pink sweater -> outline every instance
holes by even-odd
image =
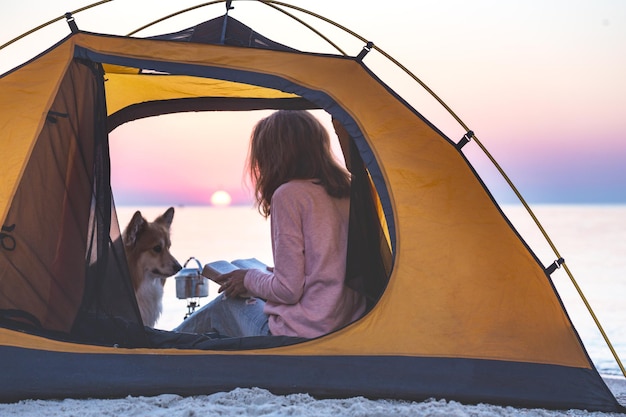
[[[264,312],[269,315],[269,327],[272,334],[312,338],[328,333],[359,318],[365,311],[365,298],[344,285],[346,265],[349,206],[349,199],[336,199],[329,196],[322,186],[314,184],[313,180],[294,180],[280,186],[273,195],[271,203],[271,233],[274,262],[274,272],[270,273],[257,270],[248,270],[243,283],[249,292],[267,301]]]

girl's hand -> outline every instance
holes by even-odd
[[[220,275],[217,280],[221,285],[218,292],[223,293],[228,297],[247,297],[251,296],[248,292],[244,285],[244,278],[247,272],[247,269],[238,269],[225,274]]]

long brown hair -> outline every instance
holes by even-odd
[[[350,193],[350,174],[338,164],[332,155],[329,134],[321,123],[310,112],[297,110],[280,110],[257,122],[252,133],[248,157],[248,169],[255,191],[255,197],[260,213],[266,217],[270,216],[270,206],[272,195],[279,186],[293,179],[313,179],[326,190],[329,195],[336,198],[348,197]]]

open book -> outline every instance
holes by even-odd
[[[250,258],[248,259],[238,259],[230,262],[223,260],[216,261],[205,264],[202,271],[202,275],[214,281],[220,275],[238,269],[259,269],[267,272],[267,265],[255,258]]]

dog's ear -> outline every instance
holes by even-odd
[[[122,238],[125,245],[128,246],[134,246],[137,240],[138,235],[147,223],[147,219],[144,219],[140,211],[136,211],[127,227],[124,231]]]
[[[158,217],[155,221],[164,225],[169,229],[172,223],[174,215],[174,209],[175,208],[171,207],[165,211],[165,213]]]

